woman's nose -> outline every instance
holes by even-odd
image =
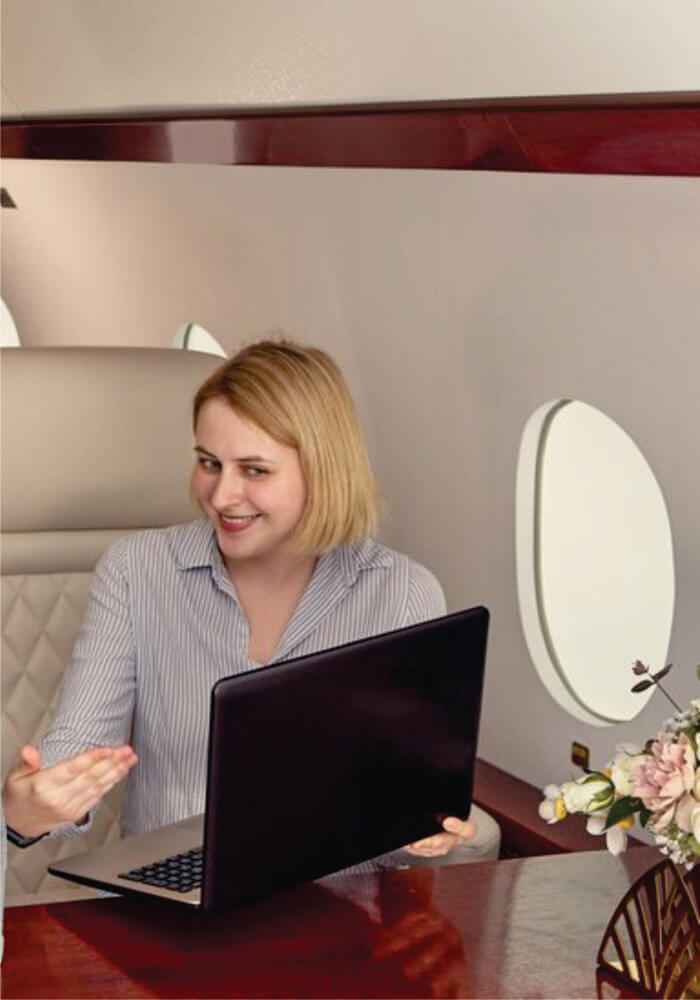
[[[243,479],[237,470],[231,470],[223,468],[219,476],[217,483],[211,498],[212,505],[218,509],[223,509],[230,506],[233,506],[241,501],[243,497]]]

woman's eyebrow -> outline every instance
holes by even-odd
[[[240,463],[263,463],[271,465],[275,465],[277,464],[274,460],[258,455],[251,455],[238,457],[234,460]],[[208,457],[217,459],[217,456],[198,445],[194,445],[194,451]]]

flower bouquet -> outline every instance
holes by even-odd
[[[655,684],[671,702],[676,710],[674,715],[664,723],[656,739],[648,741],[643,749],[627,744],[618,746],[615,756],[605,767],[559,785],[549,784],[543,790],[545,798],[539,805],[539,815],[550,824],[562,820],[569,814],[581,813],[587,815],[586,832],[595,835],[605,835],[608,850],[615,856],[625,850],[628,830],[638,821],[642,827],[651,831],[660,850],[674,862],[690,869],[700,857],[700,699],[693,700],[688,710],[682,711],[659,682],[672,669],[670,664],[654,674],[638,660],[632,668],[635,675],[647,675],[635,684],[631,691],[642,691]]]

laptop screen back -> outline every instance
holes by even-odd
[[[442,819],[450,814],[466,818],[470,808],[489,614],[484,608],[477,608],[222,680],[212,692],[202,905],[206,910],[262,895],[340,870],[439,831]]]

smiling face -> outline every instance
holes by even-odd
[[[257,425],[244,419],[221,397],[207,400],[199,411],[195,433],[196,462],[192,477],[193,492],[203,512],[215,527],[218,544],[229,570],[239,561],[254,560],[276,562],[296,554],[291,539],[303,513],[306,501],[306,484],[297,450],[274,439]]]

